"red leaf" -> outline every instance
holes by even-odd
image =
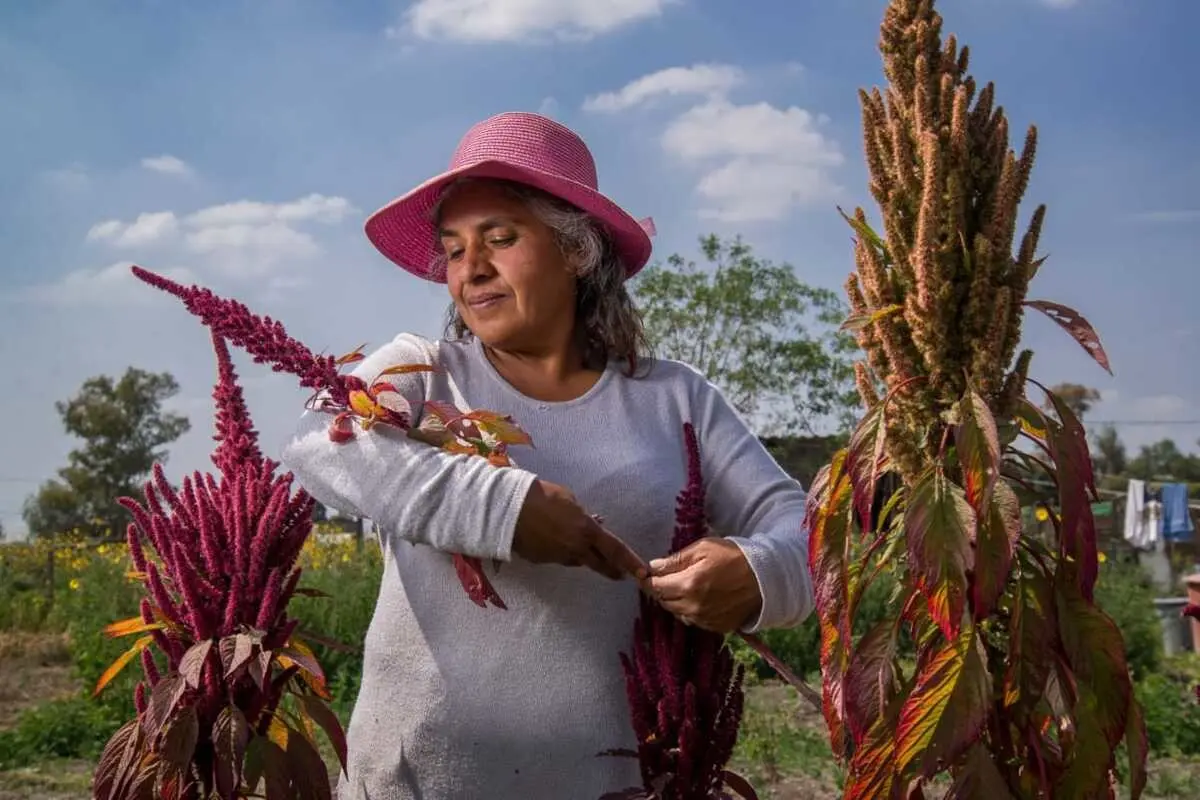
[[[1131,697],[1128,712],[1125,740],[1129,757],[1129,774],[1126,781],[1130,789],[1130,800],[1139,800],[1146,787],[1148,776],[1146,766],[1148,754],[1148,742],[1146,726],[1142,708],[1135,697]]]
[[[126,788],[136,774],[145,746],[145,742],[139,720],[135,718],[127,722],[118,729],[107,742],[97,764],[93,779],[93,795],[96,800],[116,800],[127,796]]]
[[[188,706],[172,718],[164,734],[160,751],[163,759],[182,770],[187,770],[190,766],[199,736],[199,720],[194,706]]]
[[[981,743],[977,743],[969,751],[950,792],[947,796],[960,800],[1011,800],[1013,794],[998,766],[986,747]]]
[[[909,554],[909,567],[917,577],[918,587],[927,601],[930,615],[948,640],[956,639],[962,623],[966,589],[966,568],[970,558],[970,540],[976,524],[974,514],[961,489],[950,482],[940,470],[933,470],[912,489],[905,515],[905,525]]]
[[[231,705],[222,709],[213,725],[212,734],[214,757],[214,779],[217,790],[221,797],[232,797],[242,778],[243,770],[243,760],[250,735],[249,725],[242,711],[235,706]]]
[[[1132,687],[1125,656],[1123,637],[1111,618],[1067,586],[1060,585],[1057,595],[1058,620],[1064,653],[1071,668],[1077,689],[1090,688],[1101,703],[1097,721],[1109,746],[1115,748],[1125,734]]]
[[[232,636],[226,636],[220,640],[220,652],[225,672],[225,677],[229,677],[249,660],[253,651],[254,642],[249,634],[240,633]]]
[[[179,672],[189,688],[197,688],[200,684],[202,669],[212,647],[213,642],[210,638],[193,644],[183,656],[179,664]]]
[[[1090,603],[1093,599],[1094,585],[1098,575],[1098,557],[1095,522],[1090,503],[1096,494],[1090,451],[1083,426],[1067,405],[1054,394],[1046,390],[1047,397],[1053,404],[1062,424],[1051,431],[1049,443],[1058,472],[1059,498],[1062,515],[1060,530],[1060,551],[1073,560],[1072,570],[1077,570],[1078,582],[1084,597]]]
[[[301,731],[289,726],[286,754],[290,777],[295,790],[292,796],[305,800],[332,800],[331,783],[327,768],[316,747]]]
[[[895,759],[897,742],[894,729],[896,719],[894,713],[879,716],[869,731],[862,745],[855,749],[844,794],[844,800],[878,800],[892,797],[895,786]]]
[[[873,626],[859,641],[850,660],[845,679],[845,705],[847,722],[856,745],[861,744],[872,726],[882,715],[895,692],[897,676],[893,664],[896,651],[898,628],[897,619],[885,619]]]
[[[848,618],[848,547],[853,513],[851,503],[852,493],[849,478],[842,470],[846,455],[844,450],[837,453],[825,474],[813,483],[818,488],[806,515],[810,521],[809,558],[821,635],[822,704],[833,750],[840,758],[847,745],[844,723],[843,683],[850,645],[850,626]]]
[[[963,470],[966,498],[978,516],[982,517],[989,502],[991,493],[1000,471],[1000,446],[995,420],[983,399],[972,390],[966,393],[959,404],[960,422],[955,431],[955,443],[958,457]]]
[[[1014,551],[1022,531],[1022,522],[1019,500],[1008,482],[1001,480],[995,484],[990,501],[979,521],[977,532],[971,588],[974,620],[978,621],[988,617],[1007,584]]]
[[[143,719],[144,730],[147,736],[151,738],[157,737],[182,697],[186,689],[186,685],[182,677],[176,671],[162,677],[152,690],[146,713]]]
[[[486,608],[489,602],[500,609],[506,609],[506,606],[484,573],[480,559],[459,554],[453,554],[453,564],[459,580],[471,601],[482,608]]]
[[[277,658],[282,667],[296,665],[319,685],[324,686],[325,676],[323,670],[310,649],[297,640],[292,640],[289,645],[277,651]]]
[[[343,771],[346,769],[347,743],[344,731],[339,720],[333,712],[321,699],[308,695],[300,695],[298,699],[305,712],[323,729],[333,747]]]
[[[881,402],[868,412],[853,433],[847,447],[846,466],[853,488],[853,504],[858,516],[860,528],[867,532],[871,526],[871,513],[876,484],[884,454],[886,439],[886,428],[883,410],[886,404]]]
[[[1026,300],[1023,304],[1041,311],[1065,329],[1084,349],[1095,361],[1111,375],[1113,374],[1108,357],[1095,330],[1087,320],[1075,310],[1055,302],[1040,300]]]
[[[1051,661],[1044,656],[1055,642],[1054,619],[1054,594],[1050,578],[1037,570],[1029,569],[1020,571],[1009,629],[1009,655],[1004,681],[1003,707],[1007,710],[1019,705],[1021,717],[1029,714],[1043,696],[1051,668]]]
[[[985,724],[989,705],[990,679],[974,628],[969,626],[964,628],[955,641],[947,642],[919,663],[915,688],[904,702],[896,732],[896,773],[906,778],[932,775],[939,763],[953,763],[977,740]]]
[[[725,769],[722,773],[722,778],[725,785],[745,800],[758,800],[758,795],[747,779],[733,771]]]

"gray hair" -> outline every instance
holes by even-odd
[[[565,259],[574,266],[577,280],[576,321],[585,335],[586,359],[601,365],[617,359],[626,361],[631,375],[635,372],[640,358],[652,354],[640,316],[625,285],[627,269],[614,248],[611,238],[593,216],[566,202],[537,188],[508,180],[485,178],[461,178],[448,186],[431,212],[436,229],[442,207],[449,197],[464,185],[481,182],[495,183],[524,204],[528,210],[552,231],[559,249]],[[448,339],[465,339],[473,336],[453,302],[448,309],[445,334]],[[445,252],[438,244],[432,273],[444,276],[447,268]]]

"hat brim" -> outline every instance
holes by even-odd
[[[366,236],[386,258],[416,276],[438,283],[446,283],[444,268],[439,268],[440,259],[431,214],[445,188],[455,180],[466,177],[479,177],[503,179],[530,185],[566,201],[595,218],[607,231],[626,270],[626,279],[642,269],[649,259],[653,247],[647,228],[651,223],[642,224],[605,195],[582,184],[532,168],[521,167],[497,160],[486,160],[442,173],[392,201],[369,216],[365,224]]]

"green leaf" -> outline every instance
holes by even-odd
[[[898,687],[898,677],[894,666],[898,636],[898,618],[883,619],[870,629],[859,641],[850,660],[845,679],[845,711],[847,723],[856,745],[860,745],[873,725],[888,706]]]
[[[856,332],[878,321],[903,310],[903,306],[898,304],[893,304],[847,317],[841,326],[841,331]]]
[[[931,471],[913,487],[905,514],[905,525],[909,554],[909,567],[917,577],[918,586],[927,603],[930,615],[948,640],[956,640],[963,617],[966,589],[966,570],[971,558],[970,543],[975,527],[974,514],[961,489],[950,482],[940,469]]]
[[[1014,551],[1022,531],[1021,511],[1016,494],[1007,482],[1000,480],[995,485],[984,514],[980,517],[977,531],[971,584],[973,615],[976,621],[984,619],[990,614],[1006,587],[1012,563]]]
[[[955,443],[959,461],[963,471],[966,498],[979,517],[983,517],[1000,470],[1000,446],[995,420],[985,402],[974,390],[968,390],[959,404],[960,422],[955,431]]]
[[[251,731],[243,712],[236,706],[230,705],[222,709],[213,725],[212,736],[214,756],[214,783],[220,796],[225,797],[231,796],[242,780],[244,759]],[[256,787],[250,786],[251,792]]]
[[[945,643],[919,662],[915,688],[904,702],[896,732],[896,773],[902,777],[931,776],[941,764],[953,764],[979,737],[986,722],[989,708],[990,680],[980,642],[972,625],[963,627],[957,639]]]

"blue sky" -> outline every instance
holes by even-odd
[[[334,350],[383,341],[402,329],[436,335],[445,303],[444,289],[414,280],[378,256],[360,233],[365,214],[443,167],[468,125],[503,110],[542,110],[580,131],[596,155],[602,188],[637,215],[655,216],[657,256],[694,252],[698,234],[742,234],[762,255],[791,263],[808,282],[839,289],[852,263],[847,230],[834,207],[867,203],[856,90],[882,81],[876,43],[883,2],[672,0],[459,0],[335,3],[308,0],[88,3],[41,0],[0,8],[0,271],[0,357],[10,386],[0,399],[0,523],[16,532],[22,500],[61,465],[70,447],[53,407],[89,376],[137,367],[174,372],[183,388],[174,405],[192,417],[193,430],[172,449],[169,471],[207,467],[213,363],[205,333],[174,301],[127,279],[129,262],[193,279],[278,317],[313,348]],[[1093,418],[1148,422],[1120,426],[1130,446],[1170,435],[1194,451],[1200,426],[1170,422],[1200,420],[1200,324],[1197,320],[1200,156],[1193,145],[1200,112],[1192,101],[1200,60],[1189,38],[1200,26],[1200,5],[1191,0],[942,0],[947,29],[972,46],[974,75],[994,82],[1016,132],[1036,121],[1042,142],[1026,205],[1050,204],[1042,251],[1050,255],[1031,294],[1075,306],[1099,328],[1117,375],[1111,379],[1048,320],[1030,318],[1025,331],[1040,379],[1080,381],[1105,391]],[[276,450],[293,423],[302,397],[288,380],[248,364],[241,370],[266,448]]]

